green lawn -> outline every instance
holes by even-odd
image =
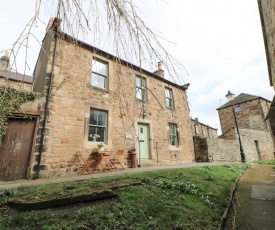
[[[126,174],[122,176],[109,177],[68,183],[64,183],[30,187],[22,187],[15,190],[6,191],[6,196],[2,194],[2,204],[7,198],[23,202],[39,201],[51,198],[71,196],[88,192],[100,191],[110,188],[117,194],[116,198],[107,199],[41,210],[31,211],[20,211],[5,213],[5,215],[0,214],[0,229],[38,229],[47,230],[54,229],[75,230],[94,229],[98,230],[105,229],[172,229],[176,230],[185,229],[218,229],[224,210],[227,206],[230,192],[240,174],[249,165],[243,164],[230,165],[170,170],[162,170],[155,172],[136,174]],[[129,185],[125,186],[120,187],[120,185]]]
[[[270,159],[266,160],[261,160],[255,161],[255,163],[262,164],[264,164],[275,165],[275,159]]]

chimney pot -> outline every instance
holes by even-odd
[[[158,62],[158,70],[161,70],[162,69],[162,65],[161,62]]]

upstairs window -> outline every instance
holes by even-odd
[[[169,138],[170,144],[171,146],[175,146],[178,147],[179,145],[179,136],[177,130],[177,125],[172,123],[169,123]]]
[[[147,100],[147,93],[146,82],[146,78],[140,76],[136,76],[136,98],[140,100],[145,101]]]
[[[101,142],[102,142],[106,143],[107,135],[107,112],[91,108],[90,111],[89,129],[88,136],[88,141]]]
[[[108,63],[105,62],[98,59],[93,59],[92,64],[92,72],[91,81],[91,85],[101,88],[106,89],[108,88]]]
[[[195,130],[196,134],[200,134],[199,127],[200,126],[196,124],[195,126]]]
[[[172,89],[168,88],[165,88],[165,95],[166,107],[169,108],[174,108],[173,94]]]

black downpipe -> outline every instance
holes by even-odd
[[[193,142],[194,154],[195,158],[194,161],[197,162],[196,158],[197,154],[196,152],[197,150],[195,144],[195,136],[193,136]]]
[[[56,30],[55,32],[55,36],[54,34],[55,40],[53,56],[51,72],[49,81],[49,85],[47,89],[46,101],[44,114],[44,118],[42,126],[42,131],[40,139],[40,145],[39,149],[38,162],[36,170],[36,178],[40,177],[39,176],[41,161],[43,150],[45,133],[46,131],[46,127],[48,115],[50,95],[53,81],[54,71],[55,58],[56,54],[57,46],[57,40],[58,36]]]

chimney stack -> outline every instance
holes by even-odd
[[[5,52],[5,55],[0,58],[0,70],[7,70],[9,66],[9,56],[8,58],[9,54],[8,52]]]
[[[60,25],[62,20],[58,18],[50,18],[50,19],[47,26],[46,31],[46,33],[53,27],[55,31],[58,31],[60,29]]]
[[[159,76],[160,77],[164,78],[164,71],[162,69],[162,64],[163,63],[159,62],[158,61],[157,70],[153,73]]]

